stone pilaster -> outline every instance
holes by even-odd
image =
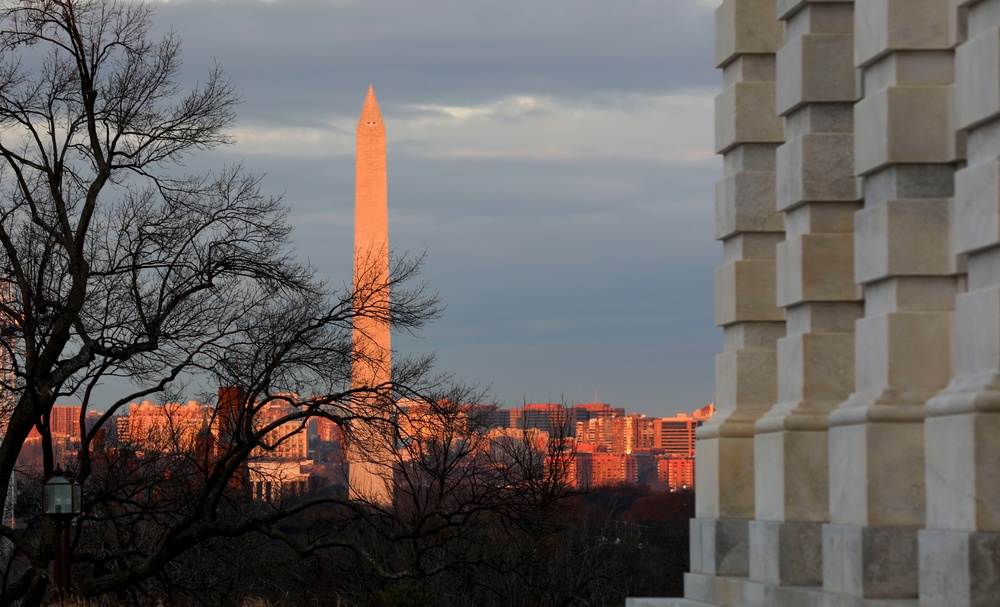
[[[855,4],[854,56],[864,92],[854,111],[856,172],[863,182],[864,207],[855,217],[855,280],[864,287],[865,315],[856,325],[856,388],[851,397],[830,415],[830,523],[823,528],[823,587],[826,592],[857,597],[910,598],[917,596],[917,532],[924,523],[924,418],[926,401],[947,384],[951,373],[952,312],[959,283],[950,243],[950,200],[956,149],[950,106],[953,65],[949,0],[859,0]]]
[[[777,248],[777,303],[786,309],[787,336],[778,341],[778,403],[755,424],[755,521],[750,524],[750,580],[779,585],[821,585],[822,576],[822,524],[828,520],[828,480],[827,433],[829,412],[846,399],[854,389],[854,323],[863,313],[859,287],[854,282],[853,216],[861,206],[853,160],[854,143],[852,106],[857,94],[853,55],[853,2],[779,2],[780,17],[785,23],[785,44],[777,54],[777,110],[785,119],[785,142],[777,151],[777,209],[785,214],[786,239]]]
[[[784,311],[776,306],[775,249],[783,237],[783,218],[775,206],[775,149],[783,140],[783,125],[775,110],[775,52],[781,44],[782,27],[775,17],[775,0],[724,0],[716,12],[716,65],[723,69],[724,89],[716,98],[716,151],[724,155],[725,177],[716,185],[716,237],[723,242],[724,262],[716,271],[716,323],[724,328],[724,350],[716,359],[716,414],[698,432],[696,519],[691,524],[692,572],[712,576],[746,576],[748,571],[748,521],[754,516],[753,423],[776,401],[776,341],[784,335]],[[692,586],[690,593],[705,595]]]
[[[955,118],[960,137],[966,140],[967,165],[955,174],[953,247],[967,262],[967,292],[958,296],[955,314],[956,338],[955,374],[947,389],[928,403],[925,427],[926,461],[926,529],[919,534],[920,574],[920,604],[925,607],[983,607],[999,604],[1000,538],[1000,429],[1000,1],[994,0],[955,2],[956,38]]]

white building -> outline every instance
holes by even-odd
[[[725,79],[716,101],[716,144],[726,171],[716,190],[716,237],[723,242],[724,261],[716,273],[718,324],[724,328],[724,350],[716,360],[716,415],[698,431],[696,517],[691,526],[691,573],[686,576],[686,600],[630,601],[631,605],[983,607],[1000,605],[1000,258],[1000,0],[868,0],[825,2],[801,0],[724,0],[716,13],[716,61]]]

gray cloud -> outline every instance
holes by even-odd
[[[711,99],[703,93],[719,80],[711,68],[711,10],[694,1],[535,0],[334,2],[283,0],[271,3],[197,0],[159,5],[156,27],[176,29],[185,43],[186,76],[193,79],[218,60],[243,94],[238,147],[192,159],[191,169],[241,160],[292,205],[298,251],[336,286],[349,279],[353,212],[353,131],[368,82],[374,82],[389,133],[390,238],[396,251],[428,252],[424,276],[449,306],[443,318],[427,327],[421,340],[400,336],[393,344],[404,353],[438,352],[440,370],[466,381],[492,385],[492,395],[509,405],[549,400],[590,401],[596,389],[601,400],[649,413],[688,411],[712,400],[713,359],[722,339],[713,324],[712,277],[720,252],[712,237],[712,194],[720,163],[710,156]]]
[[[475,104],[508,93],[545,93],[579,100],[610,92],[657,92],[714,86],[717,79],[711,68],[711,11],[689,0],[633,0],[616,4],[601,0],[426,0],[419,2],[333,2],[318,0],[286,0],[270,3],[223,0],[211,2],[174,2],[158,5],[158,26],[171,26],[181,35],[188,58],[214,57],[224,66],[248,97],[246,118],[297,121],[311,118],[312,112],[336,112],[356,104],[358,93],[374,82],[381,97],[415,104],[449,99],[452,103]],[[188,60],[189,73],[197,75],[196,61]]]

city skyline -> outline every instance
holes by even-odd
[[[689,295],[696,290],[679,276],[647,273],[669,243],[686,271],[692,261],[683,239],[646,215],[676,189],[614,174],[619,162],[638,172],[645,149],[571,150],[550,133],[517,134],[527,123],[572,121],[588,143],[602,137],[598,125],[625,134],[621,124],[566,112],[565,100],[527,89],[504,127],[490,110],[485,134],[466,121],[466,108],[497,98],[418,108],[414,90],[455,93],[415,74],[427,88],[389,87],[367,65],[365,80],[390,96],[401,127],[389,173],[402,166],[394,246],[427,261],[427,281],[469,321],[422,331],[441,309],[404,257],[389,316],[395,331],[421,331],[429,340],[401,346],[390,386],[359,386],[366,358],[381,372],[387,361],[351,337],[367,328],[357,318],[385,319],[385,298],[360,296],[349,274],[353,208],[337,151],[309,156],[310,146],[336,151],[337,114],[311,115],[310,108],[340,107],[339,100],[281,81],[281,75],[337,87],[338,49],[310,50],[311,40],[365,42],[344,50],[379,64],[380,37],[396,45],[410,33],[435,42],[434,24],[466,45],[447,56],[460,63],[474,58],[485,30],[537,23],[575,30],[569,47],[543,31],[531,33],[563,50],[523,56],[549,65],[597,42],[545,7],[486,2],[469,8],[452,0],[428,8],[364,2],[375,32],[349,17],[356,4],[195,2],[194,39],[207,21],[223,52],[181,53],[186,23],[129,0],[17,2],[3,9],[7,89],[1,104],[7,200],[3,217],[8,375],[3,409],[0,477],[7,543],[0,603],[37,607],[66,596],[213,605],[264,602],[365,604],[398,597],[459,603],[516,605],[534,596],[609,604],[640,585],[658,593],[662,568],[682,571],[685,524],[693,509],[693,423],[656,424],[643,417],[588,423],[611,405],[580,405],[571,418],[587,423],[587,450],[571,452],[570,431],[487,431],[494,400],[511,403],[578,383],[608,399],[607,380],[647,392],[625,402],[662,402],[671,385],[696,388],[695,376],[668,377],[696,364],[697,339],[673,336],[685,365],[644,350],[629,327],[659,345],[663,318],[686,327],[701,326],[656,293]],[[277,90],[279,118],[306,125],[292,137],[248,110],[237,124],[237,104]],[[426,352],[441,349],[441,368],[462,381],[521,386],[522,399],[499,385],[488,398],[435,373]],[[694,173],[701,154],[694,149],[648,163],[664,184],[670,168]],[[434,145],[451,142],[447,130],[480,143],[489,155],[473,158]],[[358,462],[382,465],[383,493],[355,483]],[[406,121],[443,117],[459,121],[418,139]],[[522,409],[540,424],[565,417],[559,404]],[[556,575],[538,576],[536,565],[591,552]],[[227,59],[225,39],[234,29],[254,43]],[[498,159],[499,130],[528,146]],[[609,493],[585,495],[566,483],[571,456],[577,488],[616,485]],[[630,546],[661,536],[672,542],[639,556]],[[246,92],[235,65],[257,65]],[[502,46],[518,53],[520,35],[505,31]],[[453,250],[434,263],[417,248]],[[599,106],[581,96],[572,100],[589,114]],[[397,45],[393,61],[420,59]],[[290,48],[321,66],[279,54]],[[592,294],[572,290],[582,284],[602,287]],[[614,211],[592,215],[596,200]],[[479,77],[489,65],[480,61],[470,70]],[[626,495],[632,509],[609,503]]]
[[[242,94],[233,148],[191,159],[191,169],[237,161],[264,176],[266,191],[286,194],[298,253],[335,287],[350,281],[354,128],[367,85],[374,83],[388,130],[390,232],[396,252],[427,253],[423,276],[448,306],[442,318],[425,327],[419,340],[401,334],[393,344],[403,356],[438,352],[437,368],[463,382],[488,387],[490,395],[506,407],[531,402],[611,401],[651,415],[666,415],[713,402],[714,355],[721,350],[721,333],[714,327],[711,273],[721,254],[712,241],[712,187],[722,172],[711,145],[712,101],[718,81],[711,71],[712,1],[640,2],[620,7],[593,2],[539,6],[521,2],[464,4],[440,0],[421,6],[343,2],[324,4],[292,1],[233,3],[191,1],[157,5],[156,27],[176,30],[183,38],[184,76],[194,82],[217,60]],[[210,25],[221,20],[232,23],[223,33]],[[447,29],[439,17],[449,14]]]
[[[357,498],[391,504],[401,467],[413,454],[411,441],[435,443],[458,429],[478,453],[485,448],[492,453],[489,466],[504,469],[526,449],[552,464],[562,483],[583,491],[617,485],[649,485],[656,491],[691,489],[695,484],[696,430],[715,413],[712,405],[670,417],[649,417],[603,403],[574,404],[530,403],[518,408],[499,409],[473,404],[452,408],[445,401],[440,409],[426,402],[404,399],[398,402],[400,423],[396,428],[402,438],[393,454],[382,454],[391,473],[374,472],[365,464],[361,475],[355,474],[354,448],[342,442],[342,432],[296,418],[298,395],[289,393],[270,400],[253,402],[256,429],[275,424],[248,456],[243,481],[255,499],[268,501],[303,495],[308,491],[338,486]],[[223,453],[231,428],[234,399],[244,392],[240,388],[220,387],[217,402],[188,401],[157,404],[147,399],[121,409],[110,424],[94,431],[99,412],[82,412],[80,406],[59,405],[52,407],[49,428],[56,467],[72,469],[81,443],[80,425],[82,414],[88,433],[93,433],[97,452],[113,452],[141,458],[151,454],[195,455],[209,462]],[[34,429],[23,444],[18,460],[22,474],[41,467],[41,434]],[[386,489],[372,488],[375,474]]]

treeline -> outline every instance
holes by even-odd
[[[139,605],[239,606],[258,603],[281,607],[336,605],[347,607],[435,607],[589,605],[621,606],[626,596],[682,596],[684,571],[688,570],[688,520],[693,514],[694,492],[658,493],[644,487],[622,486],[567,496],[553,504],[514,517],[487,515],[471,525],[457,525],[446,532],[420,537],[400,532],[399,526],[376,527],[359,521],[353,512],[333,507],[286,519],[276,529],[283,537],[255,532],[238,538],[217,537],[180,556],[140,586],[133,586],[89,604],[110,606]],[[305,556],[288,547],[297,538],[303,545],[321,536],[330,539],[327,546]],[[367,547],[363,555],[353,548],[355,544]]]

